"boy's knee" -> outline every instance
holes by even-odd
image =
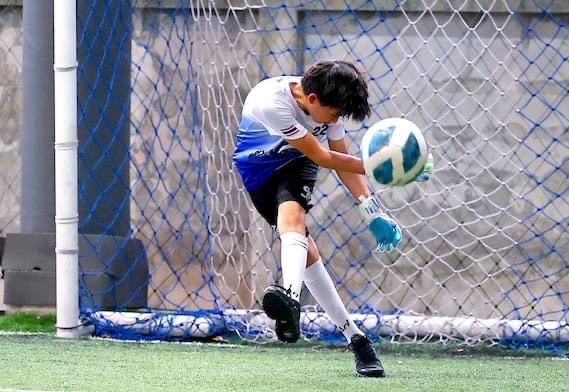
[[[320,257],[319,250],[313,238],[309,234],[308,239],[308,246],[307,263],[307,267],[309,267],[321,258]]]
[[[306,229],[305,222],[305,210],[300,204],[294,201],[288,201],[279,205],[278,209],[277,228],[279,233],[290,232],[296,232],[304,234]]]

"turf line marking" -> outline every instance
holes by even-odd
[[[36,390],[18,389],[4,389],[0,388],[0,392],[65,392],[63,391],[54,391],[40,390]]]
[[[28,335],[31,336],[55,336],[55,334],[54,333],[42,332],[33,332],[13,331],[0,331],[0,336],[11,336],[9,335],[18,336]],[[4,390],[0,389],[3,392]]]

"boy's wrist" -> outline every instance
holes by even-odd
[[[364,202],[369,196],[370,195],[360,195],[357,199],[357,203],[358,205]]]

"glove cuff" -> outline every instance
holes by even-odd
[[[373,194],[368,197],[362,196],[359,197],[360,203],[358,206],[358,208],[366,224],[369,224],[372,220],[378,216],[383,212],[379,204],[379,202],[375,194]]]

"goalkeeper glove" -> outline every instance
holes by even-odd
[[[432,153],[429,153],[428,156],[427,162],[424,166],[423,171],[416,177],[415,181],[418,182],[424,182],[428,181],[433,171],[433,157]]]
[[[377,246],[374,251],[381,253],[384,252],[389,253],[402,241],[402,233],[398,224],[391,218],[386,215],[381,209],[375,195],[372,195],[366,199],[364,196],[360,196],[360,201],[359,208],[364,220],[377,241]]]

